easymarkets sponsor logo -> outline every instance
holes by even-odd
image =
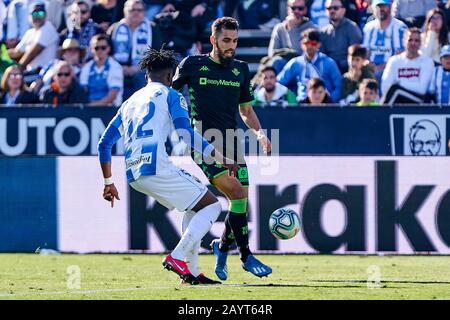
[[[126,161],[126,169],[128,169],[131,167],[138,165],[142,163],[150,163],[152,160],[152,153],[148,153],[150,154],[146,154],[139,156],[141,157],[128,159]]]
[[[208,85],[225,86],[240,87],[240,82],[238,81],[232,81],[220,80],[210,79],[203,77],[202,76],[199,80],[199,84],[202,85]]]

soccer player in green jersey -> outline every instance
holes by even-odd
[[[213,47],[209,54],[190,56],[184,59],[180,64],[174,77],[173,87],[180,91],[184,85],[188,86],[191,104],[190,114],[193,126],[198,130],[201,124],[201,134],[210,129],[218,130],[222,133],[223,143],[219,146],[220,142],[210,141],[225,154],[232,154],[240,167],[236,178],[227,175],[227,169],[216,163],[206,163],[199,153],[193,153],[194,158],[212,184],[229,199],[229,211],[225,220],[225,229],[220,239],[215,240],[210,244],[216,257],[215,273],[222,280],[226,280],[228,276],[226,263],[229,247],[235,240],[239,251],[243,269],[259,277],[268,276],[273,270],[261,262],[253,256],[249,248],[247,215],[248,191],[248,172],[240,143],[234,136],[232,144],[237,147],[227,151],[230,141],[226,141],[226,131],[237,127],[237,114],[239,113],[244,123],[253,131],[266,154],[271,151],[271,143],[264,133],[257,116],[252,107],[253,95],[250,82],[250,75],[247,63],[234,59],[238,38],[239,23],[232,17],[223,17],[214,21],[210,41]]]

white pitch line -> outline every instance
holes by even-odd
[[[108,289],[86,290],[61,291],[49,292],[44,292],[22,293],[14,294],[2,293],[1,292],[0,297],[15,297],[25,296],[48,295],[54,295],[77,294],[84,294],[99,293],[118,292],[135,291],[139,291],[156,289],[171,288],[169,287],[154,287],[152,288],[124,288]]]
[[[154,290],[157,289],[190,288],[202,288],[202,290],[206,288],[215,289],[222,287],[252,287],[254,286],[262,288],[273,288],[285,285],[288,287],[298,285],[306,285],[306,283],[295,283],[287,284],[273,283],[272,286],[268,284],[233,284],[211,285],[198,285],[190,286],[184,285],[179,287],[173,286],[162,286],[147,288],[123,288],[103,289],[81,290],[64,291],[44,292],[17,293],[0,293],[0,298],[11,297],[23,297],[30,296],[49,295],[58,296],[56,295],[79,294],[107,293],[117,292],[138,291]]]

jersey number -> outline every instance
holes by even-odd
[[[143,129],[144,125],[148,123],[153,117],[155,114],[155,110],[156,108],[154,103],[150,102],[149,106],[149,110],[148,114],[144,116],[141,122],[138,126],[137,129],[137,137],[138,139],[146,137],[150,137],[153,136],[153,130],[151,129],[145,130]]]
[[[156,107],[154,103],[150,101],[149,105],[148,112],[143,118],[138,120],[138,125],[136,133],[136,139],[153,136],[153,131],[152,129],[144,130],[144,126],[152,119],[155,114]],[[129,139],[132,139],[132,135],[134,128],[133,121],[130,121],[128,125],[128,135]]]

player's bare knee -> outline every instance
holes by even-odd
[[[200,210],[212,204],[217,203],[220,205],[219,201],[218,200],[214,194],[212,194],[212,192],[208,190],[205,194],[200,200],[192,209],[192,211],[198,212]]]

